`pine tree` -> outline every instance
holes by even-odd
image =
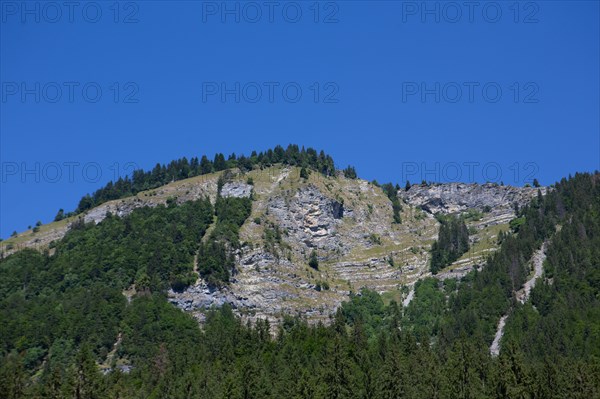
[[[385,355],[383,365],[378,376],[378,397],[385,398],[400,398],[409,397],[409,379],[408,362],[406,358],[400,350],[397,344],[393,344],[392,348]]]
[[[104,385],[102,376],[99,371],[91,351],[88,345],[84,344],[80,349],[76,359],[75,368],[75,372],[74,395],[76,399],[94,399],[104,397]]]
[[[64,219],[64,211],[61,207],[57,213],[54,219],[55,222],[59,221]]]
[[[321,378],[326,388],[325,397],[335,399],[349,398],[353,397],[353,387],[349,360],[347,356],[344,338],[339,335],[335,335],[330,342],[326,350],[325,358],[321,368]]]
[[[200,162],[200,174],[207,174],[212,172],[213,170],[213,166],[212,162],[208,159],[206,155],[203,155]]]
[[[504,346],[499,358],[497,381],[496,390],[497,395],[501,397],[516,398],[523,398],[532,397],[532,380],[529,370],[524,361],[522,352],[512,343],[508,342]]]
[[[300,171],[300,178],[304,179],[308,179],[309,177],[309,173],[306,167],[303,166]]]
[[[355,169],[353,166],[349,166],[343,170],[344,176],[347,178],[351,179],[355,179],[357,178],[357,174]]]
[[[217,153],[214,158],[213,165],[215,171],[221,171],[226,169],[227,167],[227,163],[226,163],[224,155],[221,153]]]
[[[439,217],[438,219],[441,223],[437,241],[432,244],[431,253],[431,258],[430,267],[433,274],[435,274],[440,270],[458,259],[463,254],[469,250],[469,233],[463,219],[455,216],[449,216],[447,217]]]
[[[43,396],[47,398],[56,399],[61,399],[66,397],[65,392],[65,385],[63,376],[58,366],[53,366],[49,371],[49,375],[43,389]]]
[[[472,342],[463,337],[453,345],[449,352],[444,371],[447,378],[447,385],[445,389],[448,397],[465,399],[482,397],[485,389],[486,368],[481,359],[488,354],[478,354],[478,349]]]

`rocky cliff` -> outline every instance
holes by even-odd
[[[497,233],[508,228],[507,224],[514,216],[514,205],[522,206],[537,194],[537,189],[502,186],[491,184],[452,184],[414,185],[407,191],[401,190],[397,193],[403,201],[402,224],[393,223],[392,204],[380,187],[361,179],[348,179],[342,176],[326,177],[312,172],[308,179],[300,178],[300,168],[276,166],[267,169],[230,173],[221,191],[222,196],[253,197],[252,213],[240,230],[241,249],[236,252],[236,270],[229,285],[220,289],[209,287],[201,279],[182,293],[169,292],[170,302],[202,320],[206,308],[230,303],[237,313],[248,319],[267,318],[276,323],[283,314],[301,315],[312,321],[325,320],[350,293],[367,286],[401,302],[410,300],[409,291],[403,288],[428,275],[428,252],[431,244],[437,237],[438,223],[433,215],[439,213],[462,213],[466,215],[471,234],[471,250],[440,274],[440,278],[459,277],[481,264],[485,256],[497,248]],[[140,206],[155,206],[169,201],[184,202],[204,196],[216,199],[219,175],[215,173],[176,182],[125,199],[108,202],[83,214],[85,221],[99,223],[109,212],[123,216]],[[64,235],[75,218],[43,226],[37,234],[29,231],[0,244],[5,254],[27,246],[44,248]],[[314,250],[320,263],[317,270],[308,266],[308,258]]]
[[[525,206],[538,192],[538,188],[506,186],[492,183],[481,184],[449,183],[444,184],[434,183],[425,185],[413,185],[407,190],[400,190],[398,194],[408,204],[423,210],[429,214],[461,214],[467,217],[469,227],[474,234],[470,235],[471,250],[449,267],[437,275],[438,278],[461,278],[475,267],[480,267],[487,255],[497,249],[497,235],[499,231],[508,230],[507,224],[516,216],[516,209]],[[547,189],[540,186],[539,191],[544,196]]]
[[[507,186],[490,183],[482,184],[449,183],[445,184],[433,184],[425,185],[412,185],[408,191],[400,190],[399,194],[409,204],[418,207],[432,214],[441,213],[445,214],[464,212],[470,210],[476,210],[487,213],[491,217],[487,218],[488,223],[505,223],[514,217],[515,206],[522,207],[537,193],[537,188]],[[545,188],[540,188],[541,192],[545,194]]]
[[[229,303],[241,314],[248,318],[267,317],[275,322],[283,314],[301,314],[313,321],[324,319],[352,292],[367,287],[383,292],[396,291],[401,285],[415,280],[426,272],[427,256],[426,245],[435,236],[437,227],[434,219],[411,207],[406,207],[404,217],[412,222],[401,225],[393,225],[391,203],[379,187],[362,180],[347,179],[341,176],[329,178],[314,173],[307,179],[301,179],[299,168],[273,168],[265,171],[253,171],[239,180],[251,177],[254,183],[253,213],[241,229],[241,239],[244,245],[237,255],[237,271],[228,287],[220,290],[211,289],[202,280],[183,293],[170,292],[171,302],[201,318],[203,311],[208,306]],[[319,261],[318,271],[308,266],[308,258],[313,249],[317,253]]]
[[[229,286],[221,290],[212,290],[202,281],[183,293],[170,293],[172,303],[202,318],[205,307],[229,303],[241,314],[250,319],[267,317],[276,323],[280,315],[299,314],[313,321],[326,319],[351,292],[367,287],[401,301],[409,302],[411,291],[401,289],[428,275],[428,249],[437,235],[438,223],[433,216],[438,213],[464,213],[471,231],[472,250],[440,274],[439,278],[460,278],[474,267],[480,267],[485,257],[497,248],[497,233],[508,228],[507,224],[515,215],[515,205],[523,206],[537,193],[536,189],[483,184],[441,184],[411,187],[408,191],[399,190],[399,197],[403,199],[402,224],[393,224],[391,203],[379,187],[360,179],[328,178],[313,174],[308,180],[301,179],[297,168],[278,168],[265,172],[251,172],[255,185],[255,199],[252,215],[242,229],[242,239],[246,244],[238,255],[238,272]],[[308,254],[316,250],[320,262],[318,271],[308,267]],[[280,229],[281,239],[276,242],[268,242],[273,229]]]

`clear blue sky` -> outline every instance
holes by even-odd
[[[481,2],[472,10],[461,2],[429,2],[424,10],[421,2],[280,2],[276,4],[228,2],[225,10],[221,2],[120,2],[81,2],[72,9],[60,2],[0,2],[1,110],[0,237],[5,237],[39,221],[50,222],[58,209],[72,210],[82,195],[127,172],[130,162],[144,169],[183,156],[232,152],[241,153],[294,143],[327,150],[340,168],[352,163],[362,178],[393,182],[439,180],[492,181],[521,185],[534,176],[547,185],[573,172],[600,170],[599,81],[599,5],[598,1],[572,2]]]

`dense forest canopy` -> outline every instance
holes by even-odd
[[[216,200],[215,209],[217,220],[215,227],[206,241],[200,245],[200,250],[198,256],[198,271],[208,284],[214,286],[220,286],[228,282],[230,277],[231,271],[235,270],[234,257],[231,249],[239,249],[240,245],[239,238],[239,229],[241,226],[250,215],[252,204],[250,198],[224,198],[219,195]]]
[[[217,262],[198,264],[198,271],[216,284],[226,283],[230,271],[227,251],[238,245],[238,229],[250,213],[251,199],[218,198],[214,207],[208,200],[138,209],[127,217],[110,216],[97,225],[76,224],[51,252],[20,251],[0,261],[0,390],[6,398],[36,397],[127,398],[271,398],[294,397],[317,398],[599,398],[600,392],[600,174],[579,174],[561,181],[545,196],[539,196],[518,212],[519,227],[501,237],[501,248],[489,258],[481,271],[473,271],[460,281],[428,278],[416,283],[414,300],[405,308],[393,301],[387,304],[379,294],[366,290],[353,294],[331,319],[329,325],[308,325],[303,319],[287,317],[273,330],[267,321],[245,326],[227,305],[208,312],[203,328],[189,315],[169,304],[164,293],[168,288],[180,289],[194,279],[193,261],[196,250],[217,258]],[[529,259],[545,240],[549,244],[544,276],[533,289],[530,301],[520,305],[514,296],[529,274]],[[488,351],[500,316],[509,314],[499,357],[491,357]],[[216,217],[216,226],[205,246],[200,240]],[[122,294],[134,283],[137,291],[130,301]],[[97,362],[113,370],[103,376]]]

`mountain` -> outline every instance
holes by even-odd
[[[2,251],[8,255],[23,247],[44,248],[64,236],[75,221],[81,219],[86,223],[100,224],[108,214],[125,217],[138,208],[166,205],[170,201],[181,204],[207,197],[215,204],[219,187],[219,179],[223,180],[219,195],[226,198],[252,198],[252,211],[240,227],[240,248],[235,250],[235,260],[231,280],[227,285],[216,286],[201,278],[183,292],[169,291],[169,300],[177,306],[203,319],[203,313],[212,306],[228,303],[239,313],[253,320],[267,317],[276,324],[283,314],[302,315],[313,321],[325,321],[352,292],[358,292],[364,287],[401,298],[401,287],[410,287],[419,279],[429,275],[429,247],[437,237],[439,224],[434,215],[452,213],[463,214],[471,231],[472,250],[441,272],[442,277],[460,277],[484,260],[487,254],[497,250],[497,232],[509,230],[508,222],[515,217],[515,205],[522,207],[538,194],[535,188],[501,186],[493,184],[446,184],[414,185],[407,191],[399,188],[396,195],[404,201],[400,215],[403,223],[394,223],[392,202],[380,186],[360,179],[346,178],[342,172],[334,176],[312,173],[306,178],[300,177],[301,167],[286,165],[277,165],[244,173],[236,168],[177,181],[130,197],[106,202],[69,219],[41,227],[37,234],[30,231],[2,243]],[[316,251],[319,266],[317,271],[308,265],[311,252]]]
[[[295,147],[243,157],[231,157],[219,172],[205,161],[205,171],[179,173],[185,160],[123,182],[84,197],[75,214],[0,242],[0,334],[1,340],[0,389],[8,397],[377,397],[598,397],[600,362],[600,242],[600,174],[579,174],[547,188],[513,187],[494,184],[432,183],[401,187],[358,179],[352,168],[337,172],[330,157]],[[203,163],[192,161],[192,171]]]

